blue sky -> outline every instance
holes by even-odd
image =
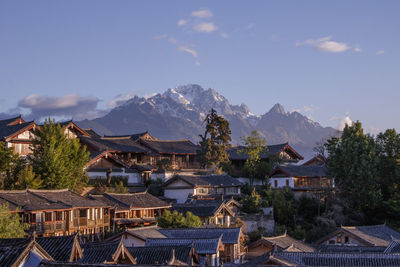
[[[30,112],[40,115],[40,107],[48,106],[48,110],[59,116],[94,116],[98,109],[108,109],[113,99],[135,94],[146,95],[189,83],[196,83],[206,88],[214,88],[234,104],[246,103],[254,114],[262,114],[269,110],[273,104],[279,102],[288,110],[297,110],[326,126],[336,127],[346,117],[363,122],[366,129],[372,133],[389,128],[400,129],[399,102],[400,93],[400,1],[154,1],[0,1],[0,113]]]

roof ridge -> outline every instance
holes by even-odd
[[[65,189],[27,189],[28,192],[36,193],[41,192],[64,192],[71,191],[67,188]]]
[[[17,190],[13,189],[15,190],[0,190],[0,193],[25,193],[29,191],[27,189],[23,189]]]

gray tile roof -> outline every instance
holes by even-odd
[[[293,249],[297,251],[308,252],[314,252],[315,250],[313,247],[301,241],[295,239],[286,234],[283,234],[283,235],[271,237],[264,237],[258,241],[256,241],[252,244],[249,245],[249,247],[254,246],[261,242],[265,242],[271,245],[272,246],[276,246],[280,250]]]
[[[139,144],[134,140],[128,137],[114,138],[96,138],[80,136],[80,139],[82,143],[87,145],[93,149],[97,151],[107,151],[105,150],[113,151],[129,153],[146,153],[150,151]]]
[[[136,141],[141,137],[142,137],[150,133],[147,131],[145,132],[135,134],[121,135],[104,135],[104,138],[111,139],[116,138],[114,139],[124,138],[128,138],[133,140]]]
[[[181,204],[174,204],[171,208],[170,210],[172,211],[176,210],[181,213],[186,214],[186,212],[190,211],[191,212],[195,215],[201,217],[207,217],[214,216],[217,211],[221,208],[223,208],[220,206],[225,206],[225,201],[221,199],[195,199],[191,201],[192,202]]]
[[[277,155],[281,152],[285,150],[294,158],[292,159],[298,159],[300,160],[304,158],[296,152],[292,147],[287,144],[289,143],[281,143],[283,144],[269,145],[268,146],[268,151],[262,155],[261,154],[261,159],[266,159],[270,157],[272,155]],[[231,160],[245,160],[249,157],[248,156],[241,152],[246,148],[243,146],[237,146],[231,148],[227,151]]]
[[[83,263],[87,263],[92,264],[110,262],[114,261],[113,255],[117,250],[118,247],[120,243],[121,242],[117,241],[115,242],[99,242],[87,243],[82,245],[83,252],[83,256],[82,258],[78,260],[78,262]]]
[[[386,266],[384,267],[393,266],[400,266],[400,254],[371,253],[324,253],[280,252],[276,252],[271,256],[279,260],[283,260],[290,263],[294,265],[307,266],[311,266],[315,267],[319,266],[324,267],[332,266],[361,267],[373,267]]]
[[[400,253],[400,240],[393,240],[389,245],[384,251],[384,253]]]
[[[382,246],[375,246],[371,247],[363,246],[346,246],[328,245],[324,245],[316,248],[316,251],[326,253],[381,253],[385,251],[386,247]]]
[[[164,237],[166,236],[159,232],[160,227],[156,226],[148,226],[144,227],[138,227],[129,229],[123,232],[121,232],[109,238],[108,240],[119,240],[121,236],[123,236],[126,232],[126,234],[134,236],[144,241],[148,238],[166,238]]]
[[[327,177],[327,169],[325,165],[310,166],[306,165],[279,165],[273,170],[272,171],[270,176],[274,176],[276,174],[283,173],[286,175],[294,177]]]
[[[132,256],[136,261],[137,264],[146,265],[164,265],[169,264],[173,262],[174,258],[183,263],[188,264],[190,267],[192,262],[193,256],[193,249],[191,245],[184,245],[180,246],[172,246],[164,247],[166,246],[158,247],[127,247],[127,249]]]
[[[27,190],[4,190],[0,191],[0,201],[9,203],[10,209],[14,210],[18,207],[25,211],[53,210],[57,210],[68,209],[78,207],[107,207],[104,203],[98,201],[83,197],[72,192],[66,189],[56,190],[35,190],[29,189]]]
[[[239,180],[232,177],[228,175],[201,175],[203,176],[197,175],[177,175],[165,182],[164,185],[165,186],[173,182],[177,179],[180,179],[184,181],[193,186],[199,186],[220,187],[237,186],[241,186],[242,184]]]
[[[118,193],[104,193],[104,197],[111,201],[116,203],[120,208],[125,207],[126,209],[133,208],[167,208],[171,206],[167,203],[145,191],[146,192],[116,194]]]
[[[215,254],[218,252],[220,241],[221,243],[221,237],[217,238],[162,238],[150,238],[146,239],[146,247],[154,247],[161,246],[165,247],[178,246],[186,245],[187,246],[193,244],[195,248],[197,253],[202,255],[207,254]]]
[[[74,245],[79,246],[76,235],[69,236],[39,237],[35,239],[38,244],[56,261],[68,261],[71,259],[71,255],[73,251]]]
[[[220,228],[196,228],[174,229],[160,229],[159,231],[168,238],[180,238],[193,239],[201,237],[202,238],[219,238],[222,234],[222,244],[238,244],[241,232],[241,228]]]
[[[4,140],[8,137],[24,129],[33,125],[36,125],[34,121],[30,121],[32,122],[27,122],[19,124],[13,125],[0,125],[0,140]]]
[[[158,153],[173,154],[197,154],[200,148],[189,140],[150,140],[140,139],[140,143],[154,151]]]
[[[11,244],[8,245],[4,244],[0,246],[0,266],[11,266],[15,263],[31,242],[31,240],[27,239],[23,240],[21,240],[18,242]]]

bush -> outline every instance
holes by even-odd
[[[161,216],[157,219],[158,225],[159,226],[163,228],[180,228],[197,227],[201,226],[201,219],[197,216],[193,215],[190,211],[186,213],[186,217],[181,213],[177,212],[176,210],[171,213],[171,211],[167,210],[166,210],[162,216]]]
[[[260,212],[260,200],[261,196],[256,192],[255,187],[250,195],[246,196],[243,200],[242,208],[241,209],[242,211],[247,213],[252,214]]]

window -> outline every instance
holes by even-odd
[[[277,188],[278,186],[278,181],[276,180],[274,180],[274,187]]]
[[[339,234],[337,237],[337,243],[342,243],[342,238]]]
[[[49,222],[52,221],[52,212],[45,212],[45,222]]]
[[[290,180],[286,179],[286,186],[289,187],[289,181]]]
[[[347,236],[345,236],[345,243],[349,243],[349,237]]]
[[[55,213],[56,217],[56,221],[62,221],[63,220],[62,216],[63,218],[62,213],[62,211],[56,211]]]
[[[333,240],[329,240],[329,242],[327,242],[331,245],[334,245],[335,243],[335,241]]]
[[[79,217],[83,218],[81,217],[87,217],[87,212],[88,214],[87,209],[80,209],[79,212]]]

